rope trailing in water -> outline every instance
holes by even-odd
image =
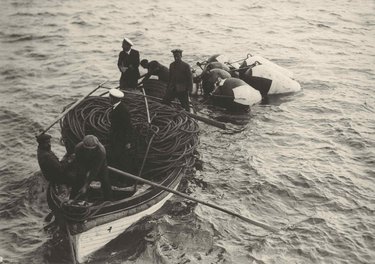
[[[123,99],[130,113],[133,126],[135,130],[136,154],[136,159],[140,167],[143,164],[143,172],[141,176],[145,178],[159,179],[179,169],[191,167],[194,165],[194,152],[198,144],[198,140],[199,128],[197,122],[181,110],[167,106],[152,98],[148,100],[148,107],[151,118],[151,122],[149,125],[147,114],[145,110],[145,102],[141,94],[133,94],[127,93],[125,98]],[[81,141],[85,135],[91,134],[95,135],[106,148],[108,148],[110,123],[109,120],[109,114],[111,110],[111,106],[107,97],[92,96],[86,98],[66,115],[60,122],[62,134],[62,140],[66,148],[68,153],[73,153],[75,145]],[[147,158],[145,164],[142,162],[147,152]],[[148,145],[152,141],[151,147]]]

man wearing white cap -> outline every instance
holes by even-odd
[[[109,117],[111,125],[110,129],[109,142],[109,158],[108,158],[110,166],[112,166],[123,171],[126,171],[131,173],[135,173],[134,168],[134,156],[132,143],[133,135],[133,128],[131,120],[131,116],[125,104],[122,100],[124,96],[123,92],[117,89],[111,89],[109,93],[110,95],[110,101],[112,105],[112,110],[110,113]],[[123,182],[121,178],[117,178],[117,181]]]
[[[139,68],[140,60],[140,56],[137,50],[131,48],[133,44],[130,39],[125,37],[122,43],[123,50],[119,53],[118,63],[118,67],[121,73],[120,82],[120,88],[122,89],[131,88],[136,89],[140,75]]]

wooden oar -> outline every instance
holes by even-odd
[[[102,87],[102,85],[109,81],[107,80],[100,84],[93,90],[89,93],[77,101],[62,113],[52,122],[50,126],[49,126],[41,132],[38,136],[39,136],[45,133],[53,126],[62,118],[71,110],[75,107],[86,98],[97,90]]]
[[[65,224],[66,232],[68,238],[69,248],[71,252],[72,262],[72,264],[76,264],[77,262],[75,249],[74,251],[73,240],[73,239],[68,226],[69,225]]]
[[[119,175],[139,181],[164,190],[180,196],[189,200],[191,200],[201,204],[205,205],[223,212],[239,218],[249,223],[265,229],[274,232],[278,231],[278,229],[257,221],[253,220],[224,208],[214,204],[206,202],[202,200],[195,198],[189,196],[185,194],[156,183],[150,181],[136,176],[132,174],[122,171],[112,167],[108,167],[109,170],[119,174]]]
[[[203,122],[210,125],[220,128],[224,130],[226,129],[226,125],[223,123],[207,118],[206,118],[202,116],[197,115],[186,111],[186,114],[193,118]]]
[[[226,129],[226,125],[224,123],[220,122],[207,118],[191,113],[184,110],[186,114],[187,114],[191,117],[208,124],[225,130]],[[148,95],[140,95],[142,96],[143,96],[154,99],[160,101],[162,101],[162,98],[152,96]],[[125,90],[124,93],[127,93],[139,95],[141,94]],[[172,102],[172,103],[180,105],[180,103],[176,102]]]

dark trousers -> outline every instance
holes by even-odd
[[[167,91],[165,98],[163,100],[164,103],[169,104],[170,104],[171,101],[176,98],[180,101],[181,105],[185,110],[189,112],[190,111],[189,102],[189,96],[188,91],[177,92],[173,91]]]
[[[120,89],[127,89],[131,88],[133,89],[137,88],[138,82],[138,78],[137,78],[133,76],[127,76],[123,73],[122,72],[119,83]]]
[[[99,180],[101,183],[101,189],[105,200],[111,200],[112,198],[112,190],[111,185],[108,174],[108,170],[106,164],[101,169],[99,174],[98,175],[98,179],[93,179],[95,180]],[[77,174],[76,177],[75,184],[72,186],[71,199],[74,199],[77,195],[79,191],[84,185],[86,181],[87,176],[86,176],[89,171],[89,170],[82,168],[78,168]],[[82,199],[87,200],[87,192],[86,194],[83,194],[79,197]]]
[[[120,152],[117,152],[117,155],[111,155],[108,161],[110,166],[122,171],[127,172],[129,173],[137,176],[138,172],[137,164],[136,159],[135,160],[136,154],[134,146],[130,149],[124,149]],[[135,181],[124,176],[118,174],[114,172],[111,172],[110,177],[112,184],[112,185],[121,186],[129,186],[134,185]]]

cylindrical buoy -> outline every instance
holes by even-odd
[[[266,64],[260,64],[248,69],[242,76],[242,79],[248,84],[259,91],[262,95],[264,97],[270,94],[279,94],[297,92],[301,90],[300,84],[296,81],[290,78]]]
[[[207,71],[202,74],[202,86],[204,94],[204,95],[208,95],[209,94],[213,91],[215,87],[215,83],[217,82],[218,78],[224,79],[229,78],[231,77],[230,73],[222,69],[214,69]]]
[[[261,101],[262,97],[259,91],[255,89],[242,80],[236,78],[230,77],[220,82],[217,87],[212,94],[213,104],[219,106],[229,109],[242,110],[246,109],[255,104]]]

